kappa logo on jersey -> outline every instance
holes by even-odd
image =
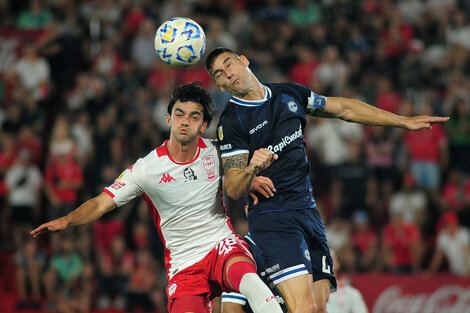
[[[160,185],[163,181],[163,183],[167,183],[173,181],[177,181],[168,173],[164,174],[159,182]]]
[[[202,159],[203,161],[203,166],[206,171],[208,176],[207,181],[214,181],[217,177],[217,176],[214,169],[216,164],[213,155],[208,155]]]
[[[263,127],[268,124],[268,121],[266,120],[264,121],[263,122],[259,124],[255,127],[249,131],[249,133],[250,135],[261,129]]]

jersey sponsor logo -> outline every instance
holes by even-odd
[[[216,164],[213,155],[208,155],[203,158],[203,166],[207,173],[208,177],[207,176],[207,181],[214,181],[217,177],[216,173],[215,172],[215,168]]]
[[[168,173],[164,174],[159,182],[160,185],[163,181],[163,183],[167,183],[173,181],[177,181]]]
[[[299,129],[292,134],[284,137],[281,141],[281,142],[273,146],[274,145],[269,145],[266,149],[273,153],[281,152],[285,147],[297,139],[301,137],[302,137],[302,130],[301,125],[299,125]]]
[[[197,180],[197,176],[195,174],[194,170],[191,168],[189,167],[184,169],[183,174],[185,178],[185,182]]]
[[[176,283],[172,283],[168,288],[168,295],[171,296],[175,292],[177,288],[177,284]]]
[[[232,148],[231,144],[225,144],[220,146],[221,151],[229,150],[232,149]]]
[[[118,181],[115,182],[109,187],[115,190],[117,190],[125,186],[126,186],[126,184],[122,182]]]
[[[275,265],[269,268],[266,268],[266,273],[270,274],[276,272],[274,271],[278,271],[280,269],[280,265],[278,264]]]
[[[252,128],[249,132],[250,135],[261,129],[263,127],[268,124],[268,121],[266,120],[264,121],[256,126],[257,127]]]
[[[218,137],[220,141],[222,141],[224,137],[223,132],[222,126],[219,126],[217,130]]]

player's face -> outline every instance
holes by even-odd
[[[239,57],[231,53],[225,52],[215,58],[211,71],[212,77],[221,90],[229,92],[238,97],[243,97],[251,90],[253,78],[253,74],[248,67],[249,63],[248,59],[243,55]]]
[[[171,129],[171,135],[174,139],[182,144],[188,144],[193,142],[207,129],[207,122],[203,121],[203,107],[199,104],[191,101],[185,102],[177,101],[174,105],[171,114],[167,120],[168,125]]]

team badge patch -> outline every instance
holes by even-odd
[[[206,171],[208,176],[207,179],[209,181],[214,181],[217,177],[217,176],[214,169],[216,164],[213,156],[211,155],[209,155],[203,158],[203,166]]]
[[[219,126],[217,130],[219,140],[222,141],[224,137],[223,133],[222,126]]]
[[[172,283],[168,288],[168,295],[171,296],[175,292],[177,288],[177,284],[176,283]]]
[[[288,107],[290,111],[294,113],[297,112],[297,105],[294,101],[290,101],[288,104]]]

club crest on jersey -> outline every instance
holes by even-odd
[[[191,168],[189,167],[184,169],[183,174],[185,178],[185,182],[197,180],[197,176],[195,174],[194,170]]]
[[[207,173],[208,177],[207,176],[207,181],[214,181],[217,177],[215,170],[216,163],[214,158],[213,155],[208,155],[203,158],[203,166]]]
[[[281,100],[283,103],[287,104],[288,109],[292,112],[295,113],[297,112],[298,108],[297,104],[291,96],[287,95],[283,94],[285,95],[282,95]]]
[[[218,137],[220,141],[222,141],[224,137],[222,127],[223,126],[219,126],[217,130]]]
[[[177,181],[168,173],[164,173],[160,181],[159,180],[159,184],[163,183],[167,183],[173,181]]]

